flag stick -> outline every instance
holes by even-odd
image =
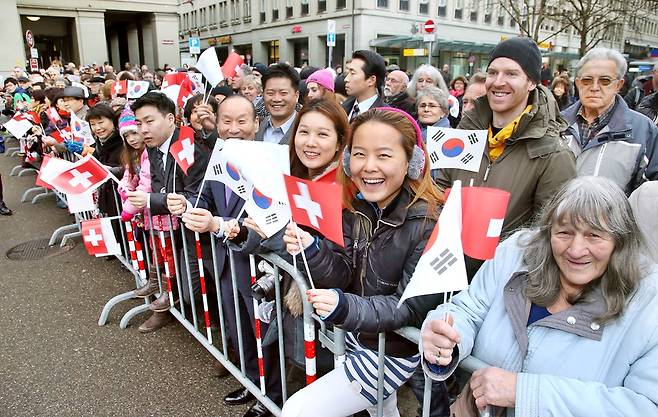
[[[210,92],[208,88],[209,84],[206,78],[204,81],[204,87],[205,87],[203,100],[203,104],[207,104],[208,100],[209,100]]]
[[[198,195],[194,205],[193,208],[197,208],[200,197],[201,197],[202,191],[206,181],[206,178],[205,175],[200,186]]]
[[[243,214],[245,210],[246,204],[245,203],[236,217],[236,218],[238,221]],[[226,242],[228,239],[228,235],[226,235],[222,242],[222,243],[226,243]]]
[[[315,286],[311,276],[310,270],[308,264],[304,250],[302,247],[301,240],[299,232],[299,230],[296,223],[294,222],[293,222],[299,247],[300,247],[301,251],[302,258],[304,263],[306,272],[312,289],[315,289]]]

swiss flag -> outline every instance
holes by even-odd
[[[49,162],[51,158],[52,157],[44,153],[43,157],[42,162],[35,181],[35,185],[38,187],[43,187],[52,190],[53,188],[51,185],[45,182],[41,179],[41,174],[42,170],[46,167]]]
[[[318,182],[331,183],[336,183],[337,169],[339,167],[335,167],[323,173],[319,176],[314,179],[314,181]]]
[[[462,192],[462,218],[464,219],[462,229],[462,238],[464,253],[474,259],[486,260],[493,258],[498,244],[510,197],[510,193],[504,190],[482,187],[463,187]]]
[[[174,85],[180,85],[187,77],[186,73],[182,72],[173,72],[175,73],[171,73],[165,74],[163,81],[162,86],[163,89],[169,86]]]
[[[79,194],[95,188],[110,178],[110,174],[104,166],[99,163],[96,159],[90,155],[83,158],[72,166],[53,178],[50,182],[56,189],[66,194]]]
[[[100,218],[81,222],[81,228],[82,238],[87,252],[91,255],[98,256],[117,255],[121,254],[120,247],[114,235],[111,223],[111,219],[107,218]]]
[[[40,124],[40,118],[36,112],[32,111],[27,111],[25,112],[17,112],[13,117],[13,119],[17,121],[26,120],[34,124]]]
[[[51,106],[45,112],[49,120],[56,126],[60,123],[61,123],[62,119],[58,112],[56,108]]]
[[[184,107],[188,99],[192,97],[195,94],[193,93],[194,89],[193,82],[189,78],[185,78],[185,79],[180,85],[179,96],[178,94],[177,103],[180,108]]]
[[[178,140],[170,145],[170,152],[180,167],[187,176],[188,168],[194,164],[194,133],[193,129],[187,126],[180,126],[179,131]]]
[[[228,56],[226,60],[222,66],[222,72],[225,78],[231,78],[235,77],[237,70],[244,62],[244,61],[240,55],[233,51]]]
[[[121,80],[123,81],[118,81],[113,84],[112,89],[112,95],[113,97],[117,97],[119,95],[126,95],[128,92],[127,80]]]
[[[59,129],[50,133],[50,136],[55,139],[58,143],[62,143],[66,140],[70,139],[72,136],[71,130],[70,129],[70,125],[66,127],[61,129]]]
[[[485,260],[493,258],[498,244],[510,197],[510,192],[499,189],[484,187],[462,187],[462,217],[463,221],[461,234],[464,254],[474,259]],[[446,189],[446,200],[451,190]]]
[[[284,178],[293,221],[313,228],[321,233],[328,239],[344,247],[342,224],[341,187],[339,184],[306,180],[284,174]]]

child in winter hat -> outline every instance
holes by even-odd
[[[138,130],[135,119],[135,115],[127,105],[122,111],[120,115],[119,122],[119,132],[122,138],[126,139],[126,133],[131,132],[138,132]]]

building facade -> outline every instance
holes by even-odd
[[[179,39],[182,60],[193,63],[195,58],[189,54],[188,37],[200,38],[202,50],[215,45],[221,59],[231,50],[236,50],[250,62],[268,63],[286,61],[299,67],[306,63],[315,66],[326,66],[329,61],[329,51],[326,45],[327,20],[335,20],[336,45],[333,49],[331,62],[334,66],[344,63],[354,49],[374,49],[385,57],[389,64],[395,63],[404,68],[411,69],[422,63],[430,62],[438,67],[448,63],[452,74],[469,74],[486,66],[489,52],[503,38],[519,35],[519,28],[497,1],[491,0],[183,0],[180,7],[180,28]],[[573,31],[567,31],[539,45],[546,58],[555,68],[559,63],[570,69],[578,57],[579,40]],[[641,31],[622,31],[601,44],[629,52],[629,45],[642,44],[642,50],[658,45],[658,24],[654,21],[643,24]],[[430,45],[423,37],[423,23],[430,19],[435,22],[435,41]],[[552,25],[547,21],[544,32],[548,37]]]
[[[2,0],[2,13],[0,19],[2,26],[4,52],[0,57],[0,73],[7,73],[16,66],[30,67],[30,58],[36,59],[40,68],[47,68],[53,59],[80,64],[102,63],[108,61],[118,70],[127,62],[147,65],[151,68],[160,67],[167,63],[176,66],[180,57],[178,46],[179,0]],[[31,51],[26,44],[25,35],[28,30],[32,32],[34,39],[34,47]]]

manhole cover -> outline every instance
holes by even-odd
[[[39,239],[22,243],[10,249],[6,252],[6,257],[11,260],[23,261],[43,259],[49,257],[65,253],[72,249],[76,245],[68,245],[61,247],[58,245],[51,247],[48,244],[50,239]]]

